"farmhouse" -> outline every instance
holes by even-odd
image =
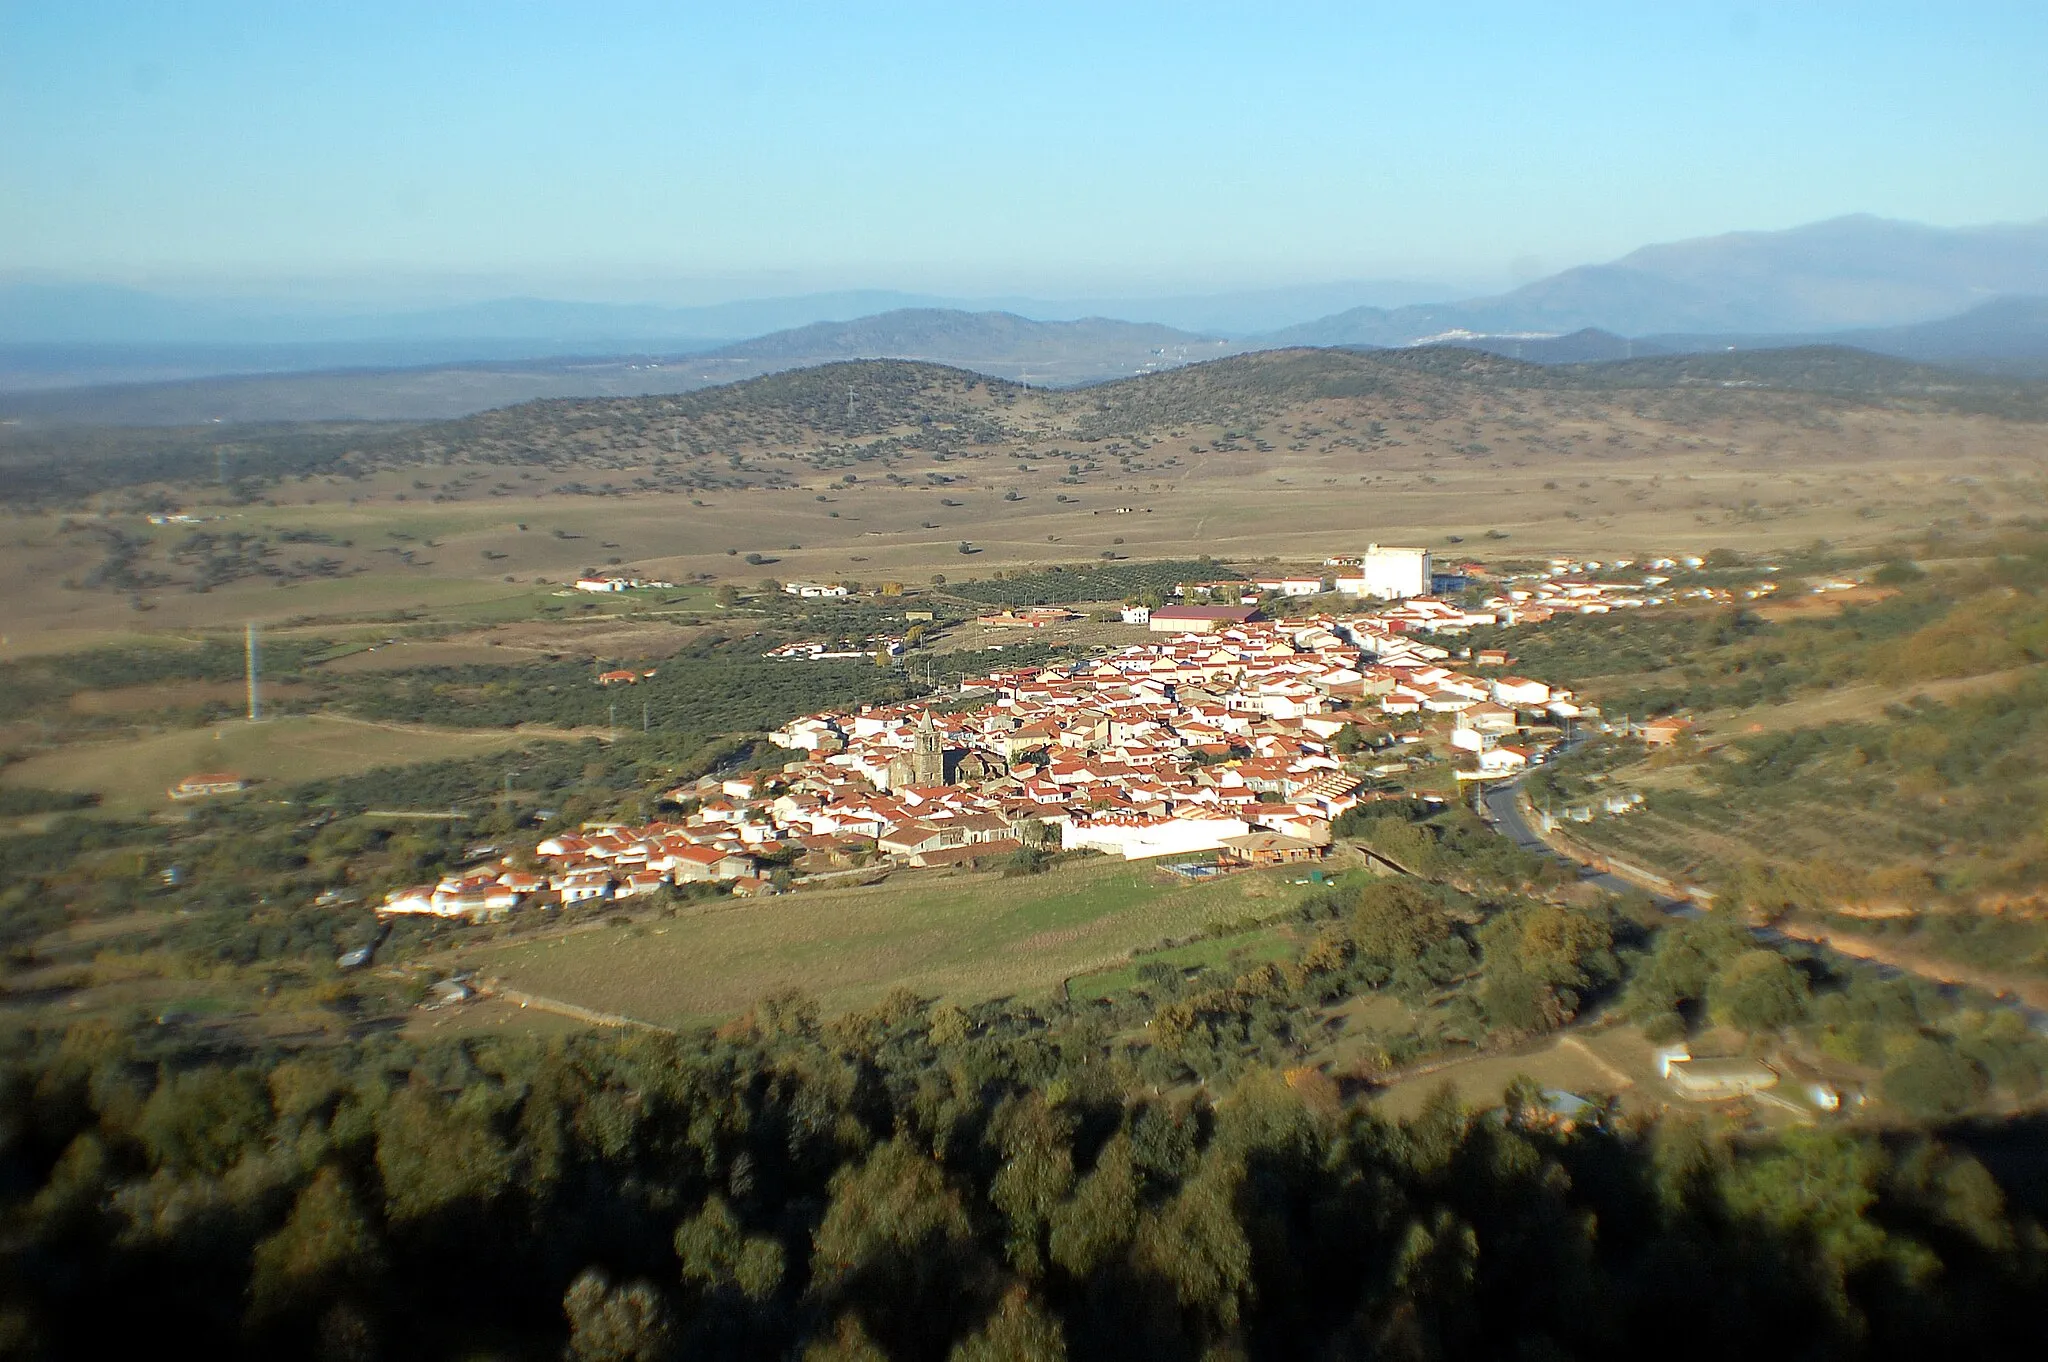
[[[1649,721],[1640,726],[1639,733],[1646,746],[1655,747],[1671,746],[1688,734],[1692,726],[1690,720],[1674,717],[1668,717]]]
[[[183,800],[238,792],[248,788],[250,782],[246,778],[230,773],[217,772],[195,774],[184,777],[168,791],[169,798]]]

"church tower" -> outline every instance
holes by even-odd
[[[915,784],[929,786],[944,783],[944,749],[931,715],[927,711],[916,735],[912,766]]]

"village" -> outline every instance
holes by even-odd
[[[1263,619],[1254,593],[1328,595],[1330,578],[1297,578],[1190,585],[1183,604],[1125,610],[1124,621],[1145,627],[1145,641],[1071,661],[991,671],[922,701],[798,717],[767,736],[791,758],[779,768],[713,775],[661,792],[674,816],[639,825],[601,824],[549,836],[530,849],[389,894],[377,912],[488,922],[520,910],[626,899],[693,884],[750,896],[872,869],[939,870],[1078,850],[1165,864],[1193,857],[1216,869],[1317,861],[1329,853],[1334,821],[1364,802],[1415,797],[1421,772],[1430,797],[1521,774],[1598,713],[1557,685],[1513,673],[1505,651],[1449,647],[1472,627],[1533,625],[1558,616],[1681,603],[1681,591],[1665,573],[1697,567],[1697,560],[1554,562],[1546,571],[1505,579],[1476,606],[1447,599],[1426,551],[1373,546],[1362,560],[1337,560],[1337,588],[1358,608]],[[1044,623],[1060,611],[1005,613],[1020,626]],[[1194,604],[1230,592],[1234,604]]]

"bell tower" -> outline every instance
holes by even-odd
[[[913,759],[914,783],[921,785],[938,785],[944,782],[944,747],[931,715],[927,711],[920,725],[916,736]]]

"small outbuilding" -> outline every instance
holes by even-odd
[[[1219,865],[1238,867],[1259,867],[1300,863],[1322,859],[1327,854],[1328,846],[1277,833],[1261,832],[1222,839],[1218,857]]]

